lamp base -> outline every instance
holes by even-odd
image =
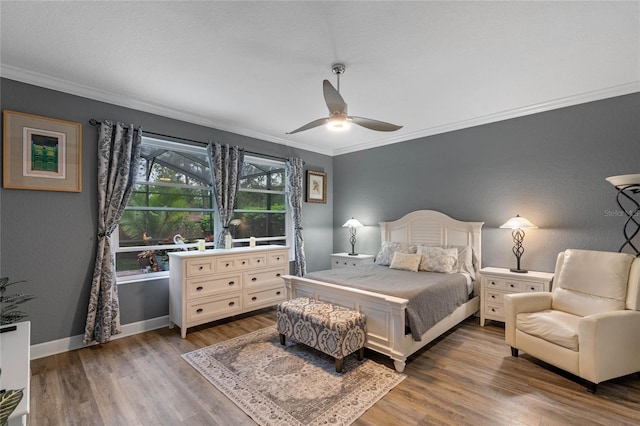
[[[348,253],[349,256],[358,256],[358,253]]]
[[[511,268],[510,270],[511,272],[520,273],[528,273],[528,270],[518,269]]]

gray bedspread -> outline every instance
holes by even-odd
[[[467,280],[463,274],[448,274],[429,272],[414,272],[392,269],[385,266],[371,264],[353,267],[319,271],[307,274],[306,278],[403,298],[408,300],[406,313],[409,327],[412,336],[416,341],[420,341],[422,336],[428,329],[451,313],[458,307],[469,300]]]

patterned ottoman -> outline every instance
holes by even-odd
[[[303,297],[279,303],[277,310],[277,328],[280,338],[280,343],[284,346],[287,336],[310,347],[317,349],[335,358],[335,364],[336,372],[341,373],[344,365],[344,357],[358,350],[358,361],[363,359],[366,336],[366,326],[365,315],[347,308]]]

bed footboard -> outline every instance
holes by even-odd
[[[393,359],[396,370],[403,371],[407,356],[405,352],[405,328],[407,299],[340,286],[328,283],[290,275],[283,276],[286,286],[288,299],[300,297],[308,297],[353,309],[366,315],[367,327],[367,340],[366,347],[375,351],[386,355]]]

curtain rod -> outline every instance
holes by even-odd
[[[142,132],[150,135],[168,138],[175,139],[183,141],[196,143],[206,145],[208,145],[208,142],[206,142],[185,138],[163,134],[145,130],[142,130]],[[255,152],[247,150],[244,150],[246,153],[266,157],[275,159],[283,161],[287,161],[287,158],[277,156],[273,155]],[[89,120],[90,125],[97,126],[101,124],[101,122],[93,118]]]

